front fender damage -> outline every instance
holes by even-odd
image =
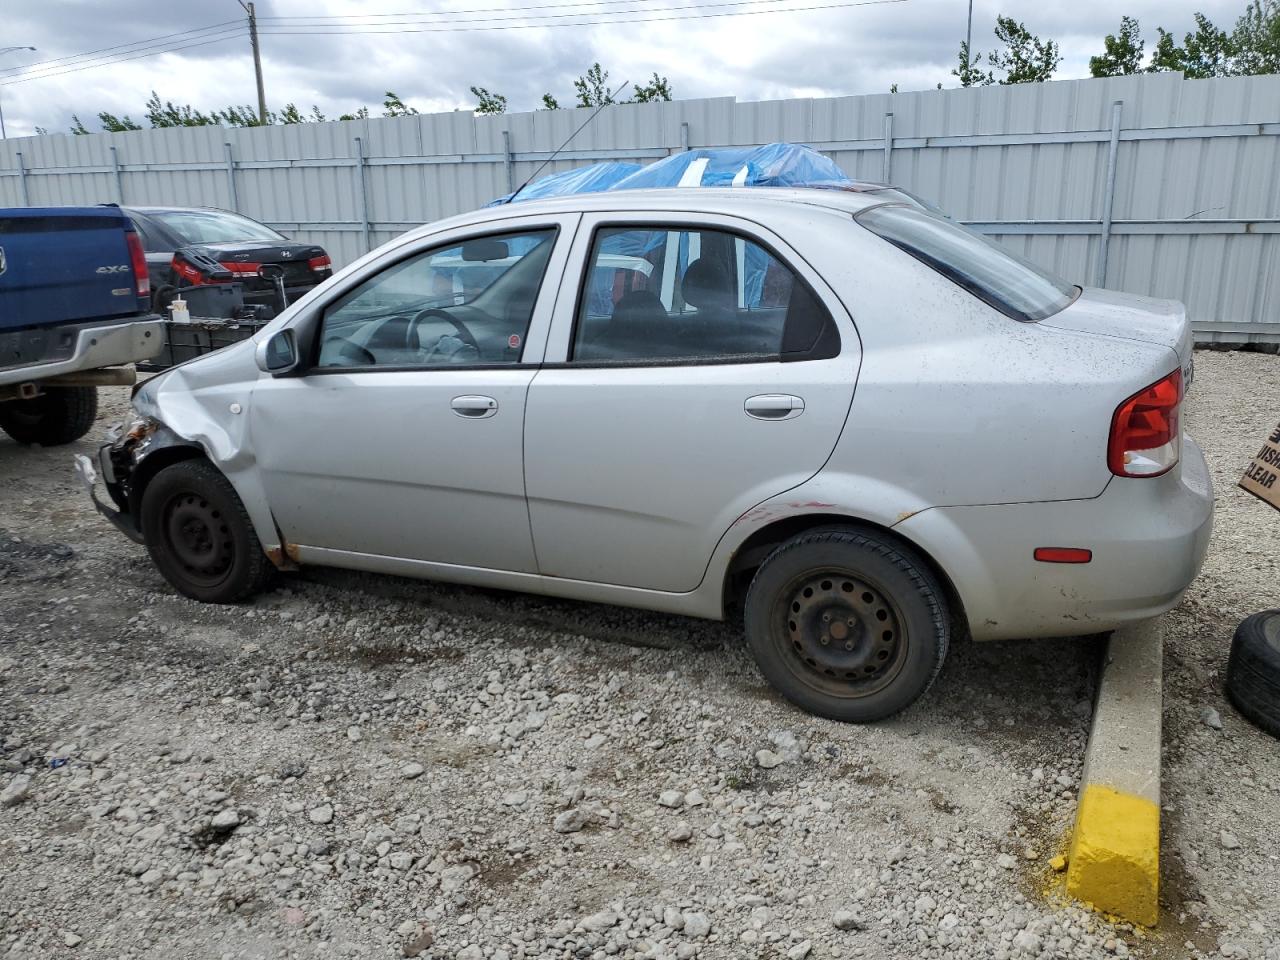
[[[258,372],[253,359],[254,341],[247,341],[173,368],[151,379],[136,390],[132,404],[137,419],[117,428],[99,458],[109,494],[136,531],[142,492],[158,470],[184,459],[204,457],[216,466],[234,487],[271,562],[283,570],[296,568],[289,545],[284,542],[268,509],[248,435],[248,411]]]

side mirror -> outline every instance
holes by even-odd
[[[260,370],[277,376],[291,372],[298,367],[300,360],[294,330],[287,328],[279,331],[257,345],[255,352],[255,361]]]

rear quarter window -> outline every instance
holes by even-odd
[[[1016,320],[1030,322],[1053,315],[1068,306],[1079,293],[1079,289],[975,231],[934,212],[902,204],[885,204],[864,210],[855,216],[856,221],[873,233],[916,258],[997,310]]]

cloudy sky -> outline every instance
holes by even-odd
[[[534,109],[544,90],[570,102],[573,79],[598,59],[614,81],[643,81],[655,72],[668,77],[677,98],[730,95],[746,100],[885,92],[895,81],[903,91],[956,85],[951,73],[965,29],[967,0],[888,0],[857,6],[838,0],[601,0],[571,6],[567,0],[293,0],[258,0],[268,107],[294,102],[305,111],[315,104],[330,117],[367,103],[379,114],[383,91],[393,90],[424,113],[472,106],[471,84],[507,95],[511,110]],[[0,49],[17,44],[38,49],[0,54],[0,99],[9,137],[31,135],[37,125],[64,133],[75,113],[96,130],[95,114],[104,110],[141,119],[149,92],[206,110],[256,100],[248,38],[237,27],[244,14],[236,0],[49,0],[34,2],[2,1]],[[1150,51],[1159,25],[1182,36],[1197,9],[1228,29],[1244,7],[1244,0],[1057,0],[975,0],[974,50],[992,49],[994,19],[999,12],[1024,21],[1038,36],[1058,40],[1063,51],[1060,78],[1086,76],[1089,56],[1101,51],[1103,35],[1116,31],[1122,12],[1138,17]],[[9,71],[36,62],[44,64],[32,79]],[[138,54],[181,45],[186,48],[141,58]],[[725,17],[730,11],[784,11]],[[528,26],[534,16],[556,26]]]

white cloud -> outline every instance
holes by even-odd
[[[263,34],[262,43],[268,103],[273,109],[292,101],[305,111],[315,104],[330,117],[366,104],[379,114],[383,91],[393,90],[424,113],[472,106],[471,84],[507,95],[512,110],[535,109],[544,91],[571,102],[572,80],[598,59],[610,72],[611,82],[645,82],[654,71],[669,78],[677,97],[732,96],[747,100],[885,92],[895,82],[903,91],[955,85],[951,72],[965,28],[967,0],[908,0],[885,5],[743,16],[540,29],[510,29],[446,33],[410,32],[333,36]],[[96,130],[95,115],[103,110],[141,120],[148,93],[205,110],[257,102],[247,40],[240,37],[164,55],[0,87],[9,136],[31,135],[36,125],[65,132],[74,113]],[[203,27],[241,12],[235,4],[176,4],[169,0],[66,0],[57,4],[11,4],[5,15],[5,45],[32,44],[39,51],[10,53],[0,58],[0,70]],[[1087,76],[1087,57],[1102,50],[1102,36],[1117,29],[1122,12],[1139,17],[1150,49],[1158,25],[1180,34],[1190,29],[1196,9],[1228,29],[1243,9],[1243,0],[1198,2],[1142,0],[1119,7],[1102,0],[1049,4],[979,0],[974,9],[974,51],[992,49],[995,14],[1004,13],[1024,21],[1038,35],[1060,41],[1064,57],[1059,77]],[[260,0],[257,6],[265,28],[268,16],[366,15],[403,12],[408,0]],[[628,9],[679,7],[725,0],[638,0],[599,8],[593,19],[620,19]],[[449,0],[449,10],[527,9],[537,5],[510,0]],[[833,0],[787,0],[791,7],[815,6]],[[468,14],[472,18],[504,16],[493,12]]]

